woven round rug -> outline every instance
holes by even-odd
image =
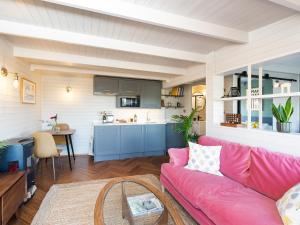
[[[98,180],[65,184],[60,184],[54,185],[50,188],[32,222],[31,225],[94,225],[94,213],[95,203],[98,196],[103,187],[104,187],[110,179],[104,179],[102,180]],[[105,204],[105,211],[110,215],[106,222],[109,225],[125,225],[129,224],[128,221],[122,219],[121,213],[114,213],[121,209],[122,205],[120,204],[121,192],[119,188],[116,188],[111,191],[110,195]],[[195,225],[197,224],[181,206],[176,201],[168,192],[164,192],[171,200],[183,219],[185,224],[190,225]],[[140,176],[135,176],[141,179],[151,183],[156,186],[161,186],[159,181],[154,175],[144,175]],[[173,224],[170,219],[169,225]]]

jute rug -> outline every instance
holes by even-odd
[[[40,207],[31,224],[32,225],[94,225],[94,209],[96,200],[101,190],[109,180],[108,178],[103,180],[98,180],[83,182],[53,185],[45,197]],[[126,225],[129,223],[122,219],[121,213],[117,213],[121,208],[121,188],[115,188],[111,191],[110,196],[105,204],[105,210],[110,216],[107,220],[107,225]],[[198,225],[179,204],[166,192],[164,193],[169,196],[169,197],[180,214],[186,225]],[[136,176],[139,178],[149,182],[159,187],[160,185],[159,181],[154,175],[146,175],[142,176]],[[171,221],[169,224],[173,224]]]

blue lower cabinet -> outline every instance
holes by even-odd
[[[120,126],[95,126],[94,133],[94,161],[103,161],[108,160],[119,159],[120,149]]]
[[[145,149],[144,153],[146,156],[157,155],[164,155],[166,151],[166,126],[163,124],[154,124],[152,125],[144,125],[144,131]]]
[[[172,148],[182,148],[186,147],[183,134],[179,133],[175,131],[177,123],[167,123],[166,128],[166,135],[167,149]]]
[[[133,157],[142,156],[144,151],[143,128],[143,126],[139,125],[123,125],[125,126],[121,126],[121,136],[120,140],[121,144],[120,155],[121,158],[128,158]]]

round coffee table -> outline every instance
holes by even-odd
[[[115,178],[106,184],[100,193],[97,199],[94,211],[94,225],[116,225],[120,224],[139,225],[185,225],[179,214],[174,207],[171,202],[157,186],[149,182],[133,177],[122,177],[120,178]]]

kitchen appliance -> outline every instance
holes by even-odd
[[[114,121],[114,117],[112,113],[104,112],[103,117],[102,115],[102,119],[103,123],[113,123]]]
[[[140,107],[140,96],[118,96],[117,99],[117,106],[120,107]]]

